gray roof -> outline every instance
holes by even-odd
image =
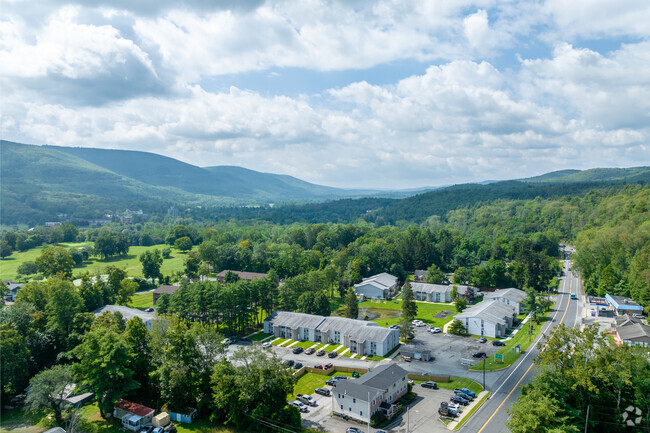
[[[644,325],[640,323],[637,323],[632,325],[620,327],[616,330],[618,335],[621,340],[626,341],[642,341],[650,343],[650,326]]]
[[[381,288],[388,289],[395,285],[397,281],[397,277],[391,275],[387,273],[381,273],[371,277],[363,279],[361,283],[355,284],[355,287],[360,286],[364,284],[372,284],[376,286]]]
[[[166,293],[171,295],[172,294],[180,288],[180,286],[176,285],[161,285],[152,292],[158,294]]]
[[[123,317],[127,321],[134,317],[139,317],[145,322],[155,319],[154,315],[140,310],[128,307],[117,305],[106,305],[94,311],[95,317],[107,311],[112,313],[119,312]]]
[[[374,326],[370,325],[375,322],[364,322],[367,326],[362,326],[350,333],[350,337],[354,340],[358,342],[372,341],[379,342],[383,341],[392,333],[399,334],[399,331],[396,329],[391,329],[378,326]]]
[[[501,297],[509,300],[514,302],[521,303],[527,296],[526,292],[515,288],[508,288],[506,289],[500,289],[490,293],[486,293],[484,297],[485,300]]]
[[[323,316],[300,313],[280,311],[275,311],[264,320],[270,322],[275,326],[280,326],[292,329],[305,328],[312,329],[316,329],[318,326],[326,318]]]
[[[402,345],[399,349],[399,354],[406,353],[431,353],[430,349],[428,349],[423,345]]]
[[[623,314],[625,315],[615,316],[614,321],[617,327],[622,327],[627,326],[638,323],[643,323],[640,319],[632,317],[627,314]]]
[[[338,317],[325,317],[321,324],[318,325],[317,329],[323,332],[336,331],[340,332],[343,334],[350,334],[362,327],[371,326],[375,327],[376,323],[372,322],[368,322],[361,320]]]
[[[348,396],[359,399],[363,401],[368,401],[368,396],[370,392],[370,399],[374,399],[377,395],[386,390],[393,384],[407,376],[407,372],[396,364],[390,363],[373,369],[359,378],[339,381],[333,391]]]
[[[448,285],[434,284],[414,282],[410,283],[412,288],[413,292],[436,293],[446,293],[451,291],[452,287]]]
[[[515,315],[515,308],[497,300],[486,300],[472,306],[454,317],[458,320],[468,318],[472,318],[476,317],[489,322],[505,325],[507,324],[505,317],[511,317]]]

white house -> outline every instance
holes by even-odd
[[[153,328],[153,322],[156,318],[154,315],[140,310],[128,307],[116,305],[106,305],[94,311],[94,315],[98,316],[105,312],[116,313],[120,313],[126,322],[135,317],[139,317],[144,323],[147,329],[150,330]]]
[[[338,317],[328,317],[299,313],[276,311],[264,320],[264,332],[271,334],[276,337],[333,344],[340,344],[348,348],[351,352],[361,355],[373,355],[384,356],[399,344],[399,330],[380,327],[374,322]]]
[[[407,393],[408,385],[407,372],[396,364],[390,363],[373,369],[359,378],[339,381],[332,390],[332,409],[334,413],[352,418],[367,423],[372,415],[378,411],[382,411],[389,419],[394,415],[396,408],[394,403]]]
[[[489,292],[484,295],[484,300],[497,300],[502,302],[515,308],[516,313],[519,314],[521,309],[521,305],[527,296],[526,292],[515,288],[509,288],[505,289],[499,289],[493,292]]]
[[[451,294],[452,294],[453,287],[456,287],[458,295],[467,297],[468,292],[472,291],[475,296],[477,290],[475,287],[463,285],[448,285],[434,284],[414,282],[415,283],[410,283],[413,291],[415,300],[420,301],[434,302],[449,303],[453,301]]]
[[[395,294],[398,286],[398,281],[396,277],[386,273],[381,273],[368,278],[364,279],[359,283],[354,285],[355,291],[358,296],[364,295],[367,299],[387,299]]]
[[[464,325],[467,332],[471,334],[495,338],[498,337],[504,337],[507,329],[513,327],[517,314],[514,307],[497,300],[486,300],[472,306],[461,313],[456,315],[455,319],[460,321]]]

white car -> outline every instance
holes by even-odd
[[[440,328],[436,327],[432,328],[431,329],[430,327],[429,332],[434,334],[439,333],[441,333],[442,332]]]
[[[308,411],[308,407],[306,405],[299,401],[297,401],[293,400],[295,401],[290,401],[289,404],[294,406],[298,408],[301,412],[306,412]]]
[[[297,400],[309,406],[316,406],[316,402],[314,398],[309,395],[298,394],[296,397]]]
[[[261,347],[268,348],[272,347],[272,343],[270,342],[265,342],[261,345],[263,346]]]
[[[462,411],[461,406],[457,403],[449,403],[448,406],[449,408],[454,410],[459,413]]]

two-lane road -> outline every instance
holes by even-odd
[[[521,387],[530,381],[536,373],[533,362],[539,351],[537,344],[544,335],[552,335],[556,326],[561,323],[573,327],[579,323],[581,315],[578,301],[569,298],[572,292],[580,299],[582,293],[579,279],[572,275],[570,261],[565,261],[565,276],[561,282],[552,319],[546,326],[538,339],[522,357],[510,368],[506,369],[493,383],[490,399],[472,417],[461,429],[461,431],[470,433],[501,433],[507,430],[504,424],[510,419],[506,409],[511,407],[520,395]]]

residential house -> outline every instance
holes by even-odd
[[[411,287],[414,293],[415,300],[419,301],[434,302],[449,303],[453,301],[451,294],[455,286],[456,288],[458,296],[466,297],[471,291],[472,297],[478,292],[475,287],[463,285],[443,285],[439,284],[417,283],[411,283]]]
[[[616,332],[618,339],[623,343],[631,346],[650,347],[650,327],[641,323],[634,323],[627,326],[620,326],[616,328]]]
[[[364,279],[359,283],[354,285],[355,291],[358,296],[364,295],[367,299],[387,299],[391,297],[396,293],[398,285],[397,277],[391,275],[386,273],[381,273],[368,278]]]
[[[14,282],[10,280],[5,280],[4,283],[8,290],[4,297],[6,301],[13,302],[15,302],[15,298],[17,293],[21,288],[25,286],[25,284],[17,283]]]
[[[609,304],[610,308],[615,311],[618,315],[638,313],[636,314],[643,314],[643,307],[629,298],[623,296],[619,296],[606,294],[605,298]]]
[[[161,285],[152,292],[153,294],[153,304],[155,305],[162,294],[165,293],[169,294],[170,296],[180,288],[180,286],[176,285]]]
[[[426,281],[426,279],[428,272],[427,270],[415,270],[414,273],[414,281],[417,282],[422,282]]]
[[[124,399],[119,399],[117,403],[114,406],[114,410],[113,414],[114,418],[121,420],[123,428],[137,432],[142,428],[149,424],[151,424],[154,412],[155,410],[140,404],[131,402]]]
[[[408,392],[408,385],[407,372],[396,364],[390,363],[373,369],[359,378],[340,381],[332,391],[332,409],[335,414],[349,417],[367,423],[372,415],[378,411],[382,411],[390,419],[396,412],[395,402]]]
[[[461,313],[456,315],[455,319],[460,321],[464,325],[467,332],[471,334],[495,338],[505,336],[506,330],[512,328],[516,319],[517,314],[514,307],[498,300],[485,300],[468,308]]]
[[[275,337],[342,345],[352,352],[361,355],[371,355],[384,356],[399,344],[399,330],[380,327],[374,322],[338,317],[328,317],[299,313],[276,311],[264,320],[264,332],[274,335]]]
[[[218,282],[225,283],[225,277],[228,272],[231,272],[239,276],[240,279],[248,280],[251,281],[260,278],[266,278],[268,274],[262,273],[249,272],[243,271],[238,271],[224,270],[219,273],[216,277]]]
[[[484,299],[485,301],[490,300],[497,300],[502,302],[515,308],[516,313],[519,314],[521,311],[521,305],[527,296],[526,292],[515,288],[509,288],[505,289],[499,289],[493,292],[487,293],[485,294]]]
[[[154,315],[140,310],[128,307],[116,305],[106,305],[94,311],[94,315],[98,316],[105,312],[116,313],[120,313],[126,322],[135,317],[139,317],[144,323],[147,329],[150,330],[153,328],[153,322],[156,318]]]

